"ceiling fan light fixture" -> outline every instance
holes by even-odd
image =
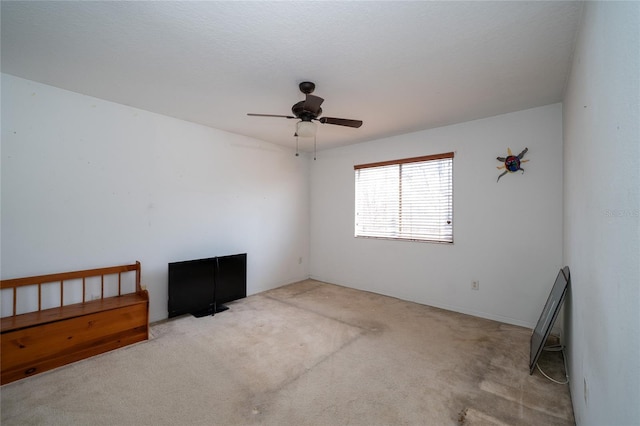
[[[299,137],[311,137],[315,136],[317,128],[316,123],[309,121],[301,121],[297,123],[296,132]]]

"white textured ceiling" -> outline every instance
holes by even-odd
[[[582,8],[581,2],[130,2],[65,2],[1,1],[2,72],[127,105],[288,146],[294,146],[295,119],[248,117],[247,112],[290,115],[291,105],[305,98],[296,85],[307,80],[317,83],[315,95],[325,98],[323,109],[326,116],[364,120],[360,129],[320,124],[317,135],[318,149],[349,144],[481,118],[561,101]],[[301,139],[301,146],[309,148],[309,143]]]

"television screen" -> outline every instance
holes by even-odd
[[[217,268],[215,292],[216,311],[224,310],[224,304],[238,299],[246,297],[246,283],[247,277],[246,273],[247,259],[247,254],[241,254],[217,257]]]
[[[216,258],[211,258],[169,263],[168,268],[168,285],[169,289],[168,308],[168,314],[169,318],[186,314],[191,314],[197,317],[214,314],[215,310],[214,295],[214,280],[216,264]]]
[[[559,271],[552,289],[531,337],[530,346],[530,375],[534,371],[536,364],[550,333],[564,299],[570,279],[569,267],[567,265]]]

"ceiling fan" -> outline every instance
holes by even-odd
[[[320,117],[322,113],[321,105],[325,99],[311,94],[315,89],[315,84],[311,82],[301,82],[299,86],[300,91],[305,94],[305,100],[298,102],[292,106],[292,111],[293,115],[284,115],[264,114],[248,113],[249,116],[270,117],[277,117],[291,119],[299,119],[294,136],[307,137],[315,135],[316,125],[313,121],[317,121],[323,124],[331,124],[355,128],[359,128],[363,123],[361,120],[357,120],[331,117]]]

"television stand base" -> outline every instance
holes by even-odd
[[[200,311],[192,312],[191,315],[197,318],[200,318],[211,315],[214,315],[214,313],[212,309],[206,309]]]

